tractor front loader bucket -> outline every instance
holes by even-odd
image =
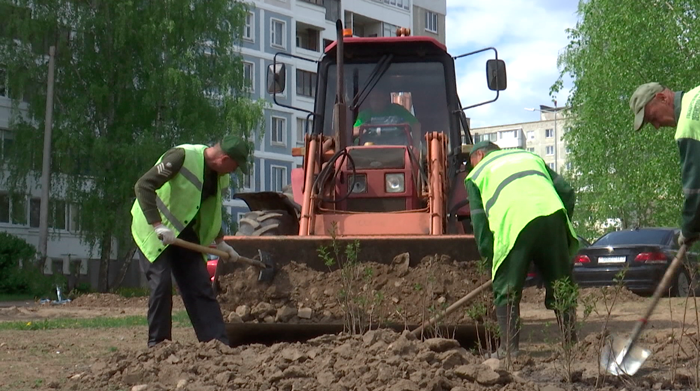
[[[325,246],[332,255],[334,242],[344,256],[346,246],[359,242],[358,262],[374,262],[384,264],[390,264],[395,256],[405,253],[409,254],[410,266],[416,266],[425,256],[446,255],[457,261],[474,261],[480,258],[473,235],[406,236],[345,236],[333,238],[328,236],[228,236],[223,239],[241,255],[252,257],[258,254],[258,250],[268,253],[275,262],[275,266],[278,270],[290,262],[304,263],[310,268],[320,271],[329,271],[328,267],[319,255],[319,249]],[[230,273],[232,269],[221,271],[221,275]],[[235,264],[226,267],[234,268]]]

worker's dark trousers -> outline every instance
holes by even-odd
[[[496,306],[503,306],[508,303],[519,304],[524,283],[530,266],[530,262],[534,262],[544,282],[546,289],[545,306],[549,309],[554,309],[553,282],[568,276],[572,282],[572,260],[569,255],[569,241],[574,239],[570,238],[566,217],[562,210],[551,215],[539,217],[531,221],[520,233],[512,249],[499,267],[493,279],[494,300]]]
[[[148,317],[149,330],[148,345],[150,347],[165,340],[171,340],[172,316],[172,282],[171,275],[175,277],[181,296],[199,342],[204,342],[216,339],[228,345],[229,341],[227,337],[220,307],[214,295],[210,280],[202,254],[175,246],[171,245],[151,264],[139,250],[140,265],[147,278],[150,290]]]

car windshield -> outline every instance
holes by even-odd
[[[353,124],[367,123],[400,123],[407,122],[412,124],[417,121],[423,135],[427,132],[449,132],[449,116],[444,67],[441,62],[392,62],[358,108],[357,118],[352,118]],[[352,98],[363,88],[377,63],[346,63],[344,75],[345,98],[348,105],[352,104]],[[327,74],[327,87],[323,128],[326,135],[332,135],[332,115],[336,92],[336,65],[330,65]],[[394,103],[391,110],[386,109],[386,104]],[[398,121],[390,122],[393,117],[400,117]]]
[[[667,243],[671,232],[667,230],[653,229],[647,229],[643,230],[619,231],[608,233],[593,243],[593,246],[633,245],[634,244],[663,245]]]

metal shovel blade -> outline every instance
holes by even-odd
[[[263,282],[271,282],[274,278],[276,272],[275,267],[274,261],[272,260],[272,256],[268,253],[258,249],[259,258],[262,263],[266,265],[266,268],[260,269],[258,279],[258,281]]]
[[[611,374],[616,376],[623,375],[633,375],[639,370],[646,360],[651,355],[651,351],[635,344],[626,349],[630,342],[627,338],[609,338],[602,350],[600,362],[601,367]]]

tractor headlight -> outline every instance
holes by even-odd
[[[385,174],[385,189],[387,193],[401,193],[405,191],[405,182],[403,173],[395,173],[391,174]]]
[[[348,183],[352,190],[352,193],[363,193],[367,192],[367,184],[366,175],[350,175]]]

